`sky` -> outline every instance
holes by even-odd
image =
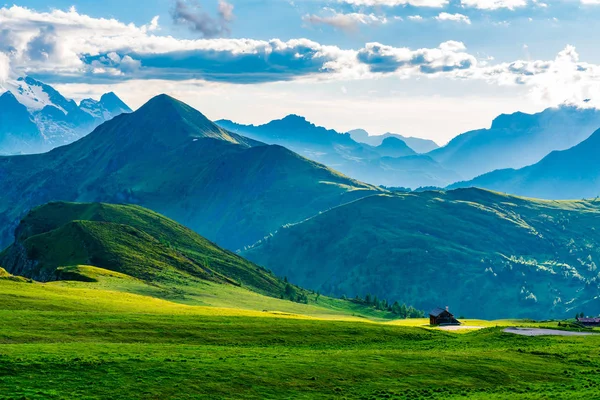
[[[464,131],[489,127],[494,116],[517,111],[532,112],[566,103],[584,107],[600,107],[600,59],[593,27],[600,16],[600,0],[166,0],[84,0],[20,0],[0,7],[0,82],[28,74],[55,87],[66,96],[79,100],[112,90],[135,109],[157,94],[167,93],[195,107],[213,120],[224,118],[243,123],[259,124],[291,114],[303,115],[313,123],[343,132],[360,127],[375,135],[390,132],[432,139],[442,145]]]

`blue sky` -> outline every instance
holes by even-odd
[[[95,96],[112,89],[135,108],[157,93],[168,92],[193,105],[213,119],[227,118],[247,123],[260,123],[292,113],[302,114],[315,123],[342,131],[362,127],[377,135],[388,131],[431,138],[441,143],[466,130],[487,127],[495,115],[519,110],[531,112],[564,102],[591,105],[582,101],[600,92],[600,55],[592,30],[600,15],[600,0],[336,0],[332,1],[310,0],[146,0],[142,3],[133,0],[71,1],[24,0],[5,5],[0,11],[0,80],[30,74],[48,82],[75,99]]]

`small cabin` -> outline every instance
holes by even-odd
[[[429,317],[430,315],[430,325],[458,325],[462,324],[454,317],[454,315],[449,312],[448,307],[443,308],[436,308],[430,312]]]
[[[600,326],[600,318],[577,318],[577,321],[581,324],[585,326],[596,327]]]

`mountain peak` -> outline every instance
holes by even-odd
[[[157,107],[170,107],[183,108],[187,107],[192,108],[185,104],[184,102],[180,101],[175,98],[168,95],[168,94],[164,93],[157,95],[152,98],[145,103],[139,110],[139,111],[156,108]],[[110,98],[110,93],[108,93],[104,96],[109,96]],[[200,115],[200,111],[196,111],[199,113]]]
[[[124,113],[128,113],[132,112],[131,108],[125,104],[114,92],[110,92],[102,95],[99,102],[113,115]]]
[[[220,128],[211,121],[200,112],[188,105],[166,94],[161,94],[151,99],[136,111],[126,116],[126,120],[121,120],[115,123],[111,121],[109,126],[104,128],[117,133],[118,141],[123,139],[122,135],[126,133],[130,141],[135,143],[148,142],[159,143],[166,146],[173,146],[194,141],[201,138],[211,138],[244,145],[251,146],[253,141],[232,133]],[[119,125],[128,126],[125,131]]]
[[[266,125],[271,125],[276,127],[280,130],[283,126],[286,129],[301,129],[312,126],[314,125],[308,121],[305,117],[295,114],[290,114],[279,120],[272,121]]]
[[[18,102],[16,98],[12,92],[8,91],[6,91],[0,95],[0,99],[2,99],[2,101],[10,101],[15,100],[13,101]]]
[[[376,147],[376,151],[380,153],[382,156],[395,157],[402,157],[416,155],[416,152],[411,148],[401,139],[397,137],[390,136],[383,139],[382,144]]]
[[[20,77],[16,80],[19,82],[23,82],[29,85],[34,86],[46,86],[42,82],[35,79],[29,76],[24,76],[26,77]]]
[[[106,93],[101,96],[101,101],[116,100],[120,100],[118,96],[113,92],[112,91],[107,93]]]
[[[19,102],[16,96],[10,91],[5,91],[0,97],[0,112],[4,114],[5,112],[7,117],[15,117],[14,113],[18,113],[22,116],[27,115],[27,119],[29,119],[28,115],[27,108]]]
[[[397,137],[394,137],[390,136],[385,138],[384,138],[381,145],[379,146],[386,147],[408,147],[404,141]]]
[[[290,121],[305,122],[307,121],[305,117],[295,114],[290,114],[281,119],[284,121]]]

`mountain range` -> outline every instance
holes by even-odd
[[[276,230],[282,225],[301,221],[329,208],[375,193],[382,192],[379,188],[356,181],[300,156],[281,146],[265,144],[225,130],[214,124],[198,111],[166,95],[159,95],[133,113],[120,115],[102,124],[90,134],[75,142],[43,154],[0,157],[0,245],[5,246],[12,242],[13,232],[22,217],[32,208],[51,201],[127,203],[142,205],[184,224],[200,234],[224,247],[234,250],[253,243]]]
[[[585,140],[600,127],[600,110],[588,109],[571,106],[554,107],[535,114],[516,113],[508,115],[504,114],[493,120],[490,129],[483,129],[467,132],[457,136],[445,146],[427,153],[429,156],[445,167],[457,172],[465,181],[498,169],[521,168],[536,163],[553,151],[569,149]]]
[[[533,200],[476,189],[460,189],[455,191],[373,195],[329,210],[299,224],[284,227],[275,234],[243,252],[243,256],[303,286],[329,295],[354,297],[369,294],[381,297],[400,298],[418,307],[427,308],[434,304],[447,305],[471,317],[485,318],[546,316],[564,318],[580,307],[593,308],[600,306],[600,277],[597,265],[600,260],[600,203],[596,201],[578,201],[564,202]]]
[[[242,125],[226,120],[216,121],[218,125],[228,130],[266,143],[282,145],[308,158],[324,164],[356,179],[376,185],[409,187],[415,189],[422,186],[445,186],[460,179],[459,175],[441,165],[427,155],[418,154],[398,135],[389,135],[376,145],[356,142],[349,133],[341,133],[314,125],[301,116],[290,115],[280,120],[275,120],[263,125]]]
[[[524,196],[548,199],[574,199],[597,198],[600,194],[600,159],[598,155],[600,148],[600,129],[583,142],[567,150],[559,151],[554,151],[535,164],[518,170],[512,169],[497,170],[478,177],[470,181],[453,184],[449,188],[468,187],[475,186]]]
[[[228,120],[216,121],[221,127],[266,143],[282,145],[308,158],[324,164],[349,176],[372,184],[390,187],[402,187],[415,189],[421,187],[445,187],[456,182],[468,181],[480,175],[500,169],[525,167],[536,163],[553,151],[569,149],[587,139],[600,125],[600,112],[594,109],[564,105],[533,114],[520,113],[502,114],[493,120],[490,128],[470,131],[457,136],[442,148],[432,141],[389,133],[372,137],[365,130],[357,129],[344,134],[314,125],[301,116],[293,115],[261,125],[241,125]]]
[[[80,138],[102,123],[118,115],[131,112],[130,108],[113,93],[104,94],[99,101],[91,99],[84,99],[78,104],[72,100],[68,100],[52,87],[30,77],[23,77],[16,80],[9,80],[0,86],[0,145],[0,154],[25,154],[40,153],[62,145],[70,143]]]
[[[355,297],[369,294],[403,301],[421,308],[444,304],[477,318],[528,317],[543,314],[562,318],[578,308],[597,306],[600,295],[597,265],[600,255],[600,206],[595,200],[543,201],[477,189],[399,193],[358,181],[281,146],[282,144],[359,176],[374,177],[386,183],[400,177],[408,183],[452,181],[459,177],[428,155],[418,154],[401,138],[390,135],[374,145],[357,142],[350,136],[313,125],[300,116],[289,116],[262,126],[244,126],[221,120],[219,126],[191,107],[167,95],[158,95],[136,111],[115,116],[76,141],[42,154],[0,156],[0,246],[9,248],[0,254],[0,265],[13,274],[43,280],[64,279],[91,279],[85,265],[124,274],[157,285],[179,285],[189,279],[250,288],[259,293],[277,297],[287,285],[268,271],[326,295]],[[525,195],[551,198],[596,197],[598,190],[600,133],[596,132],[570,149],[552,152],[532,167],[495,171],[470,182],[457,183],[451,188],[479,186]],[[536,114],[520,125],[507,122],[524,115],[510,116],[493,125],[512,138],[533,133],[522,126],[544,125],[532,135],[531,147],[548,129]],[[1,114],[0,122],[10,125],[32,112],[17,100],[14,112]],[[572,113],[577,126],[592,125],[582,115],[595,116],[592,111],[562,108],[541,113]],[[14,104],[18,97],[10,92],[0,97],[0,104]],[[37,125],[30,120],[30,135],[34,138]],[[110,108],[112,96],[106,96],[103,107]],[[250,263],[229,251],[238,250]],[[84,100],[78,107],[91,107]]]

